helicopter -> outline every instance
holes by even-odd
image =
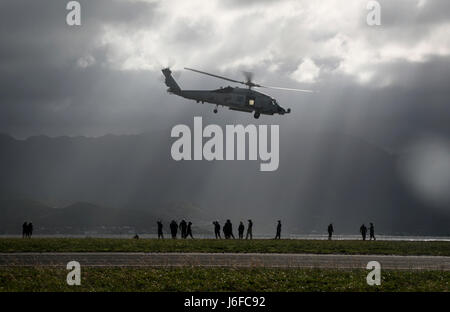
[[[236,83],[242,84],[247,86],[247,88],[233,87],[229,86],[214,90],[182,90],[173,77],[170,68],[165,68],[161,70],[165,78],[165,83],[168,88],[167,92],[189,99],[194,100],[198,103],[208,103],[215,104],[214,113],[218,113],[218,106],[225,106],[232,110],[251,113],[254,113],[254,118],[258,119],[261,114],[268,115],[272,115],[276,114],[283,115],[291,112],[290,108],[286,109],[280,106],[274,98],[261,92],[256,91],[251,88],[265,88],[304,92],[311,93],[315,91],[309,90],[297,89],[268,86],[264,86],[253,82],[252,79],[253,74],[249,72],[243,72],[247,81],[240,81],[213,74],[190,68],[185,67],[184,69],[206,75]]]

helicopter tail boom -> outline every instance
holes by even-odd
[[[169,87],[168,91],[177,94],[175,93],[179,93],[182,91],[181,89],[171,74],[172,73],[170,69],[168,68],[164,68],[166,69],[162,69],[162,73],[164,74],[165,78],[165,83],[167,87]]]

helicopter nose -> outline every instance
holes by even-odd
[[[287,110],[281,107],[278,107],[278,113],[281,115],[287,114],[291,112],[291,110],[289,107]]]

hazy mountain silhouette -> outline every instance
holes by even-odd
[[[64,233],[71,234],[94,230],[106,233],[119,233],[123,232],[125,227],[129,227],[131,231],[146,232],[154,232],[156,226],[155,222],[150,222],[158,218],[168,222],[169,216],[164,214],[155,215],[150,211],[131,209],[125,209],[107,208],[84,202],[78,202],[62,208],[52,208],[42,204],[37,201],[28,199],[20,199],[17,197],[14,199],[0,199],[0,233],[16,234],[21,232],[21,224],[26,221],[34,223],[37,228],[37,232],[42,234],[55,233]],[[172,212],[171,216],[177,216],[177,220],[185,214],[180,212],[185,206],[168,206],[167,209]],[[172,213],[178,209],[179,213]]]
[[[223,161],[219,162],[195,161],[176,162],[171,159],[170,150],[172,140],[168,129],[159,133],[117,136],[111,135],[96,138],[35,136],[24,140],[17,140],[7,135],[0,135],[0,189],[2,194],[19,193],[33,199],[48,198],[76,203],[48,215],[48,208],[35,202],[21,202],[29,210],[30,218],[22,213],[12,217],[11,210],[22,211],[19,202],[9,206],[1,201],[2,226],[13,220],[20,223],[31,218],[45,224],[85,227],[122,224],[139,227],[155,223],[157,218],[177,218],[188,217],[200,220],[209,220],[231,218],[244,220],[249,217],[254,218],[256,230],[273,232],[273,220],[282,219],[286,230],[294,232],[324,231],[330,222],[334,222],[337,232],[357,233],[360,223],[374,222],[378,231],[389,233],[430,234],[449,234],[450,213],[429,207],[409,192],[400,179],[396,168],[397,156],[374,145],[353,137],[337,133],[280,132],[280,166],[276,172],[259,172],[259,161]],[[42,213],[33,214],[33,206],[42,208]]]

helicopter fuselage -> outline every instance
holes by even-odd
[[[210,103],[215,105],[228,107],[232,110],[269,115],[278,114],[284,114],[288,112],[282,108],[277,104],[276,100],[271,97],[260,92],[245,88],[234,87],[228,87],[215,90],[205,91],[207,90],[181,90],[177,92],[168,91],[185,98],[197,101],[199,103]]]

